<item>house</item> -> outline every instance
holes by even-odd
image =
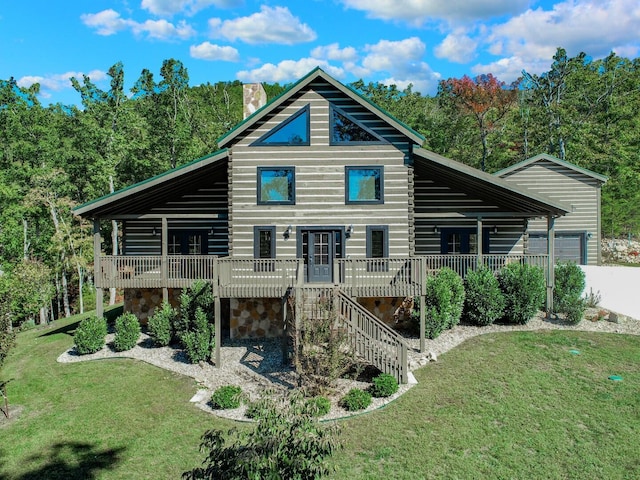
[[[95,280],[99,299],[104,288],[117,287],[125,290],[125,307],[144,319],[164,300],[176,301],[180,289],[199,279],[210,280],[214,288],[216,331],[235,338],[281,335],[292,315],[288,300],[296,298],[296,315],[305,310],[303,302],[331,295],[361,354],[401,380],[406,380],[406,344],[385,322],[404,298],[417,296],[424,302],[425,275],[447,265],[462,273],[482,263],[495,269],[512,260],[547,266],[550,296],[554,279],[546,254],[526,255],[521,239],[530,218],[547,218],[546,231],[553,240],[554,220],[570,211],[559,202],[421,148],[423,137],[317,67],[278,97],[264,105],[219,140],[220,151],[76,208],[77,213],[94,221]],[[100,221],[116,220],[123,224],[123,256],[102,255]]]
[[[556,260],[572,261],[582,265],[601,265],[601,187],[607,181],[607,177],[562,160],[547,154],[540,154],[495,173],[495,175],[530,191],[569,205],[570,211],[555,222],[555,244],[554,255]],[[524,253],[547,253],[547,233],[544,219],[533,218],[529,222],[523,239]]]

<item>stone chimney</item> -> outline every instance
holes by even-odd
[[[243,118],[244,120],[267,103],[267,98],[266,93],[261,83],[254,83],[252,84],[243,84]]]

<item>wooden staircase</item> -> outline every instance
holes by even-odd
[[[366,362],[374,366],[384,373],[392,374],[401,383],[408,383],[408,363],[407,346],[402,336],[385,324],[337,287],[333,286],[327,286],[315,287],[305,286],[296,288],[292,295],[296,298],[297,311],[309,318],[322,318],[318,315],[325,316],[335,312],[338,320],[347,331],[351,347],[357,356]]]

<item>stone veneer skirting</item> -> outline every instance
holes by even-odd
[[[230,337],[239,339],[252,338],[269,338],[282,336],[283,332],[283,323],[282,300],[279,298],[231,298],[230,303]]]
[[[163,299],[163,293],[161,288],[148,288],[144,289],[124,289],[124,311],[134,313],[139,320],[141,324],[146,325],[149,319],[154,313],[156,308],[161,306]],[[180,303],[180,299],[181,289],[176,289],[168,288],[169,303],[174,307],[179,307]]]
[[[280,337],[283,333],[282,302],[281,298],[231,298],[228,323],[222,318],[222,325],[228,324],[230,328],[230,338],[239,339]],[[124,289],[124,311],[133,312],[144,326],[148,320],[162,303],[162,289],[147,288],[149,289]],[[404,298],[396,297],[363,297],[357,299],[358,303],[390,327],[395,324],[394,313],[401,304]],[[169,289],[169,300],[172,306],[179,307],[181,289]]]

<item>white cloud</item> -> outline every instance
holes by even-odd
[[[245,0],[142,0],[141,7],[155,15],[164,16],[171,16],[175,14],[182,13],[192,15],[203,9],[213,6],[220,8],[232,8],[243,4]]]
[[[128,22],[121,18],[120,14],[110,8],[95,14],[84,14],[80,17],[83,23],[89,27],[96,29],[96,33],[106,36],[115,34],[115,33],[128,27]]]
[[[199,45],[192,45],[190,48],[190,56],[194,58],[213,61],[217,60],[233,62],[239,61],[240,56],[238,50],[229,46],[221,46],[212,44],[209,42],[204,42]]]
[[[250,44],[282,44],[291,45],[316,40],[316,34],[307,24],[301,23],[300,19],[292,15],[287,7],[274,7],[262,6],[260,11],[249,16],[223,21],[218,18],[210,19],[209,24],[212,36],[225,38],[230,41],[240,40]]]
[[[341,0],[346,7],[367,12],[367,16],[388,20],[401,20],[413,24],[421,24],[433,19],[460,20],[470,21],[512,14],[523,11],[533,2],[529,0],[449,0],[445,1],[441,0]]]
[[[491,73],[500,80],[508,84],[518,79],[522,74],[523,69],[531,73],[540,73],[549,69],[551,62],[551,56],[536,60],[526,61],[519,57],[516,56],[503,58],[488,64],[478,64],[470,68],[474,75],[479,75]]]
[[[136,34],[146,33],[149,38],[164,40],[175,38],[185,39],[189,38],[195,34],[195,30],[183,20],[176,25],[173,24],[163,19],[159,20],[148,20],[143,23],[132,23],[131,27],[133,32]]]
[[[319,60],[314,58],[305,58],[298,60],[285,60],[280,62],[276,65],[269,63],[263,65],[259,68],[247,71],[241,71],[237,73],[237,78],[244,82],[288,82],[295,81],[306,75],[312,70],[318,66],[332,76],[339,78],[344,76],[344,70],[340,68],[329,65],[326,61]]]
[[[146,34],[150,38],[165,40],[176,38],[184,39],[189,38],[195,34],[195,30],[183,20],[176,25],[165,20],[148,20],[142,23],[129,19],[124,19],[114,10],[109,9],[95,14],[85,14],[81,15],[81,19],[85,25],[96,30],[99,35],[112,35],[124,29],[129,29],[135,34]]]
[[[368,52],[362,63],[365,68],[374,71],[386,71],[390,72],[397,69],[401,65],[421,59],[424,55],[426,48],[425,44],[417,37],[411,37],[403,40],[397,41],[380,40],[377,44],[365,46],[365,51]]]
[[[458,63],[468,63],[475,55],[476,49],[478,45],[478,42],[465,34],[451,33],[445,37],[443,41],[439,45],[435,47],[434,52],[437,58],[444,58],[450,61]]]
[[[347,62],[354,62],[358,57],[357,50],[353,47],[346,47],[341,49],[338,43],[333,43],[333,44],[317,47],[312,50],[311,55],[315,58],[333,60]]]
[[[503,23],[492,27],[487,38],[488,50],[495,55],[502,55],[506,57],[486,66],[477,65],[474,69],[499,68],[506,72],[514,72],[516,64],[532,73],[540,73],[550,67],[551,59],[558,47],[564,47],[571,57],[583,51],[596,58],[606,56],[616,45],[618,54],[631,53],[634,57],[640,49],[638,33],[640,29],[640,4],[635,0],[568,0],[557,4],[550,10],[537,9],[529,10]]]
[[[87,73],[70,71],[60,74],[56,74],[45,76],[24,76],[17,80],[18,87],[27,88],[35,83],[39,83],[41,88],[40,92],[40,96],[44,98],[51,98],[51,92],[58,92],[72,87],[70,80],[72,76],[82,82],[83,75],[87,75],[94,83],[99,82],[107,78],[107,73],[100,70],[93,70]]]

